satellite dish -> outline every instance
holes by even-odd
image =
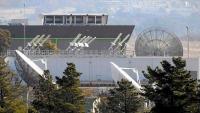
[[[169,32],[163,29],[159,28],[151,28],[146,30],[145,30],[141,33],[138,36],[135,42],[135,52],[136,56],[183,56],[183,47],[180,40],[179,39],[176,35]]]

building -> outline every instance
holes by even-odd
[[[0,28],[7,29],[11,32],[12,36],[12,45],[11,50],[16,50],[19,46],[23,47],[26,43],[31,41],[35,36],[44,34],[46,35],[50,34],[51,35],[50,39],[57,44],[58,48],[61,49],[58,53],[51,53],[47,51],[39,51],[35,50],[31,51],[21,51],[27,58],[18,57],[18,61],[22,71],[17,71],[20,72],[26,71],[24,75],[28,78],[38,76],[38,74],[33,68],[33,66],[29,65],[28,61],[38,59],[45,59],[47,63],[44,63],[44,60],[40,62],[35,62],[42,70],[49,69],[52,75],[57,76],[62,76],[62,73],[66,67],[66,62],[72,62],[76,64],[77,70],[83,73],[80,78],[82,83],[95,84],[113,84],[113,81],[117,81],[118,76],[124,77],[119,70],[130,68],[134,68],[137,72],[140,79],[144,79],[141,71],[146,70],[147,66],[155,67],[159,65],[160,61],[167,60],[171,62],[172,54],[167,54],[172,51],[181,54],[176,54],[181,56],[183,48],[181,43],[178,39],[178,37],[171,36],[171,38],[167,37],[163,38],[163,35],[161,35],[161,39],[154,35],[146,35],[151,33],[157,34],[165,33],[162,29],[159,33],[157,29],[153,31],[144,32],[141,36],[142,37],[135,45],[139,44],[140,49],[136,49],[136,53],[141,52],[145,55],[138,56],[130,55],[123,54],[121,51],[125,46],[129,40],[135,26],[133,25],[110,25],[104,24],[98,25],[96,20],[98,15],[93,15],[94,21],[92,25],[88,24],[90,15],[82,15],[83,23],[76,23],[79,15],[59,15],[57,18],[57,15],[44,15],[44,25],[11,26],[6,26],[1,25]],[[86,48],[89,52],[83,52],[79,51],[72,54],[67,52],[66,53],[66,49],[75,38],[77,34],[81,34],[81,40],[87,36],[96,37],[95,41],[87,48]],[[187,66],[186,67],[191,73],[195,79],[199,79],[200,75],[199,71],[200,67],[199,58],[185,58],[187,62]],[[17,66],[15,63],[13,56],[10,60],[10,64],[13,68],[13,70],[17,70]],[[115,64],[122,69],[113,69],[117,71],[112,71],[112,67],[111,62],[115,63]],[[119,49],[120,54],[113,53],[113,50],[116,50]],[[68,16],[70,19],[71,17],[70,24],[66,24]],[[135,78],[135,74],[131,73],[129,77]],[[94,50],[98,52],[89,53]],[[116,48],[108,49],[113,46]],[[103,14],[101,20],[103,23]],[[24,60],[28,58],[31,60]],[[175,47],[174,45],[180,45]],[[108,51],[104,53],[102,51]],[[28,81],[32,79],[27,79]],[[56,21],[59,20],[60,22]]]
[[[43,25],[106,25],[108,20],[108,15],[104,14],[64,14],[66,15],[60,14],[43,14]]]
[[[11,32],[12,38],[11,45],[10,49],[13,50],[13,49],[22,48],[36,36],[45,34],[46,35],[51,35],[50,39],[56,44],[59,49],[64,50],[68,47],[70,42],[79,34],[81,34],[81,39],[85,36],[96,37],[95,41],[94,42],[90,44],[90,48],[86,48],[84,49],[97,50],[107,50],[111,44],[112,41],[116,39],[119,34],[121,33],[122,35],[119,40],[123,40],[127,35],[131,35],[135,26],[133,25],[107,25],[108,17],[108,15],[102,14],[80,14],[56,15],[44,14],[43,23],[43,25],[15,25],[17,24],[9,25],[0,25],[0,28],[9,30]]]

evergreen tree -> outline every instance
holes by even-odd
[[[58,49],[57,45],[50,40],[47,40],[44,44],[40,49],[43,50],[51,50],[55,52],[58,52],[59,49]]]
[[[46,79],[40,79],[38,86],[37,85],[34,89],[34,99],[32,103],[32,106],[40,113],[58,113],[56,112],[55,99],[54,94],[56,90],[56,88],[55,84],[52,83],[52,76],[51,76],[49,71],[47,70],[44,71],[44,76],[48,79],[44,80]]]
[[[165,60],[161,62],[161,64],[162,68],[156,67],[157,68],[153,69],[150,67],[148,67],[148,73],[143,72],[145,77],[148,79],[148,84],[144,86],[144,93],[143,95],[153,102],[154,102],[155,106],[151,109],[151,113],[190,113],[191,109],[190,109],[193,104],[194,100],[196,97],[197,81],[191,78],[190,72],[185,69],[186,64],[185,60],[181,60],[183,59],[179,57],[178,58],[174,58],[172,59],[173,65],[166,61]]]
[[[56,77],[58,86],[59,88],[56,94],[56,102],[57,106],[60,106],[57,109],[57,113],[83,113],[84,111],[84,97],[80,88],[80,77],[81,73],[77,72],[76,69],[75,64],[71,63],[67,63],[68,66],[63,73],[65,75],[62,78]]]
[[[198,82],[196,90],[196,95],[193,96],[193,101],[192,99],[191,104],[188,108],[189,113],[200,113],[200,85]]]
[[[108,102],[107,96],[103,95],[105,96],[100,96],[100,102],[97,107],[98,107],[100,113],[104,113],[108,112],[109,113]]]
[[[143,105],[143,100],[139,95],[139,94],[134,87],[131,82],[128,81],[124,79],[123,79],[117,83],[119,87],[109,90],[109,96],[108,96],[106,101],[104,98],[103,104],[104,102],[103,107],[100,107],[100,111],[103,113],[103,110],[104,112],[106,108],[108,112],[109,113],[134,113],[138,112],[139,108],[141,108]]]
[[[196,97],[197,95],[196,101],[197,99],[196,103],[197,101],[197,108],[196,113],[200,113],[200,80],[198,83],[197,93]]]
[[[11,42],[11,34],[8,30],[2,29],[0,29],[0,52],[6,51],[8,47],[9,49]]]
[[[20,86],[15,85],[13,79],[12,79],[14,75],[8,68],[6,63],[4,62],[4,58],[0,58],[0,113],[25,113],[27,110],[26,105],[20,97],[19,90],[20,90]]]

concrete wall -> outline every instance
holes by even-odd
[[[147,68],[147,66],[150,66],[154,68],[157,66],[160,66],[160,61],[165,60],[167,60],[171,62],[171,58],[170,57],[166,58],[162,57],[143,57],[125,58],[121,58],[105,57],[107,58],[99,57],[89,57],[79,58],[67,57],[49,56],[51,57],[47,57],[47,61],[48,67],[52,75],[56,76],[60,76],[64,75],[62,74],[67,65],[66,63],[68,62],[72,62],[76,64],[77,70],[82,73],[81,78],[82,81],[93,81],[101,79],[102,80],[113,80],[111,76],[111,67],[110,63],[111,61],[116,63],[118,66],[123,67],[135,68],[139,70],[139,72],[141,79],[144,78],[142,74],[143,69],[145,72]],[[199,59],[197,58],[189,58],[191,59],[186,59],[187,63],[187,65],[186,67],[188,70],[197,72],[199,78]],[[41,67],[44,68],[44,65],[39,62],[35,62]]]

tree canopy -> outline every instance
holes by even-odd
[[[4,29],[0,29],[0,52],[5,51],[10,47],[11,41],[11,33],[9,31]]]
[[[41,50],[51,50],[58,51],[57,45],[52,42],[51,40],[47,40],[44,44],[42,48],[41,46]]]
[[[80,82],[79,78],[81,73],[77,72],[76,69],[75,65],[72,63],[68,63],[68,66],[63,73],[65,74],[61,77],[63,78],[56,77],[56,85],[52,83],[52,77],[49,72],[50,71],[45,71],[45,76],[49,79],[41,79],[38,86],[34,89],[34,93],[35,97],[34,101],[32,103],[33,106],[38,112],[43,113],[83,113],[84,111],[84,97],[80,88]]]
[[[172,64],[165,60],[161,62],[161,67],[155,67],[157,68],[153,69],[150,67],[148,67],[147,72],[143,72],[145,77],[148,79],[148,84],[144,85],[144,94],[142,94],[150,100],[150,101],[154,102],[155,106],[151,109],[151,113],[195,113],[191,111],[191,106],[195,105],[199,102],[195,101],[195,100],[197,96],[197,81],[194,79],[192,79],[190,72],[185,69],[186,63],[187,62],[180,57],[177,58],[173,58],[172,60]]]
[[[15,76],[13,72],[11,72],[7,66],[8,65],[4,62],[4,58],[0,58],[0,113],[24,113],[28,110],[27,109],[26,105],[20,95],[20,86],[15,84],[12,78]]]
[[[102,103],[100,103],[100,111],[103,113],[106,111],[109,113],[136,113],[141,108],[143,108],[143,100],[141,96],[139,96],[139,94],[137,90],[134,87],[131,82],[128,81],[124,79],[121,79],[123,80],[117,82],[118,86],[118,87],[109,90],[109,93],[106,99],[101,97]]]
[[[57,82],[59,88],[56,94],[56,96],[59,102],[59,107],[58,112],[61,113],[84,113],[84,97],[80,88],[80,77],[81,73],[77,72],[76,69],[75,64],[71,63],[66,64],[68,65],[66,69],[64,70],[62,78],[56,77]]]
[[[44,76],[48,79],[43,79],[41,78],[38,85],[34,88],[34,99],[32,103],[30,104],[40,113],[56,113],[57,110],[56,107],[59,107],[55,105],[55,97],[56,85],[52,83],[53,79],[52,81],[52,76],[51,76],[49,71],[47,70],[45,70],[44,72]]]

